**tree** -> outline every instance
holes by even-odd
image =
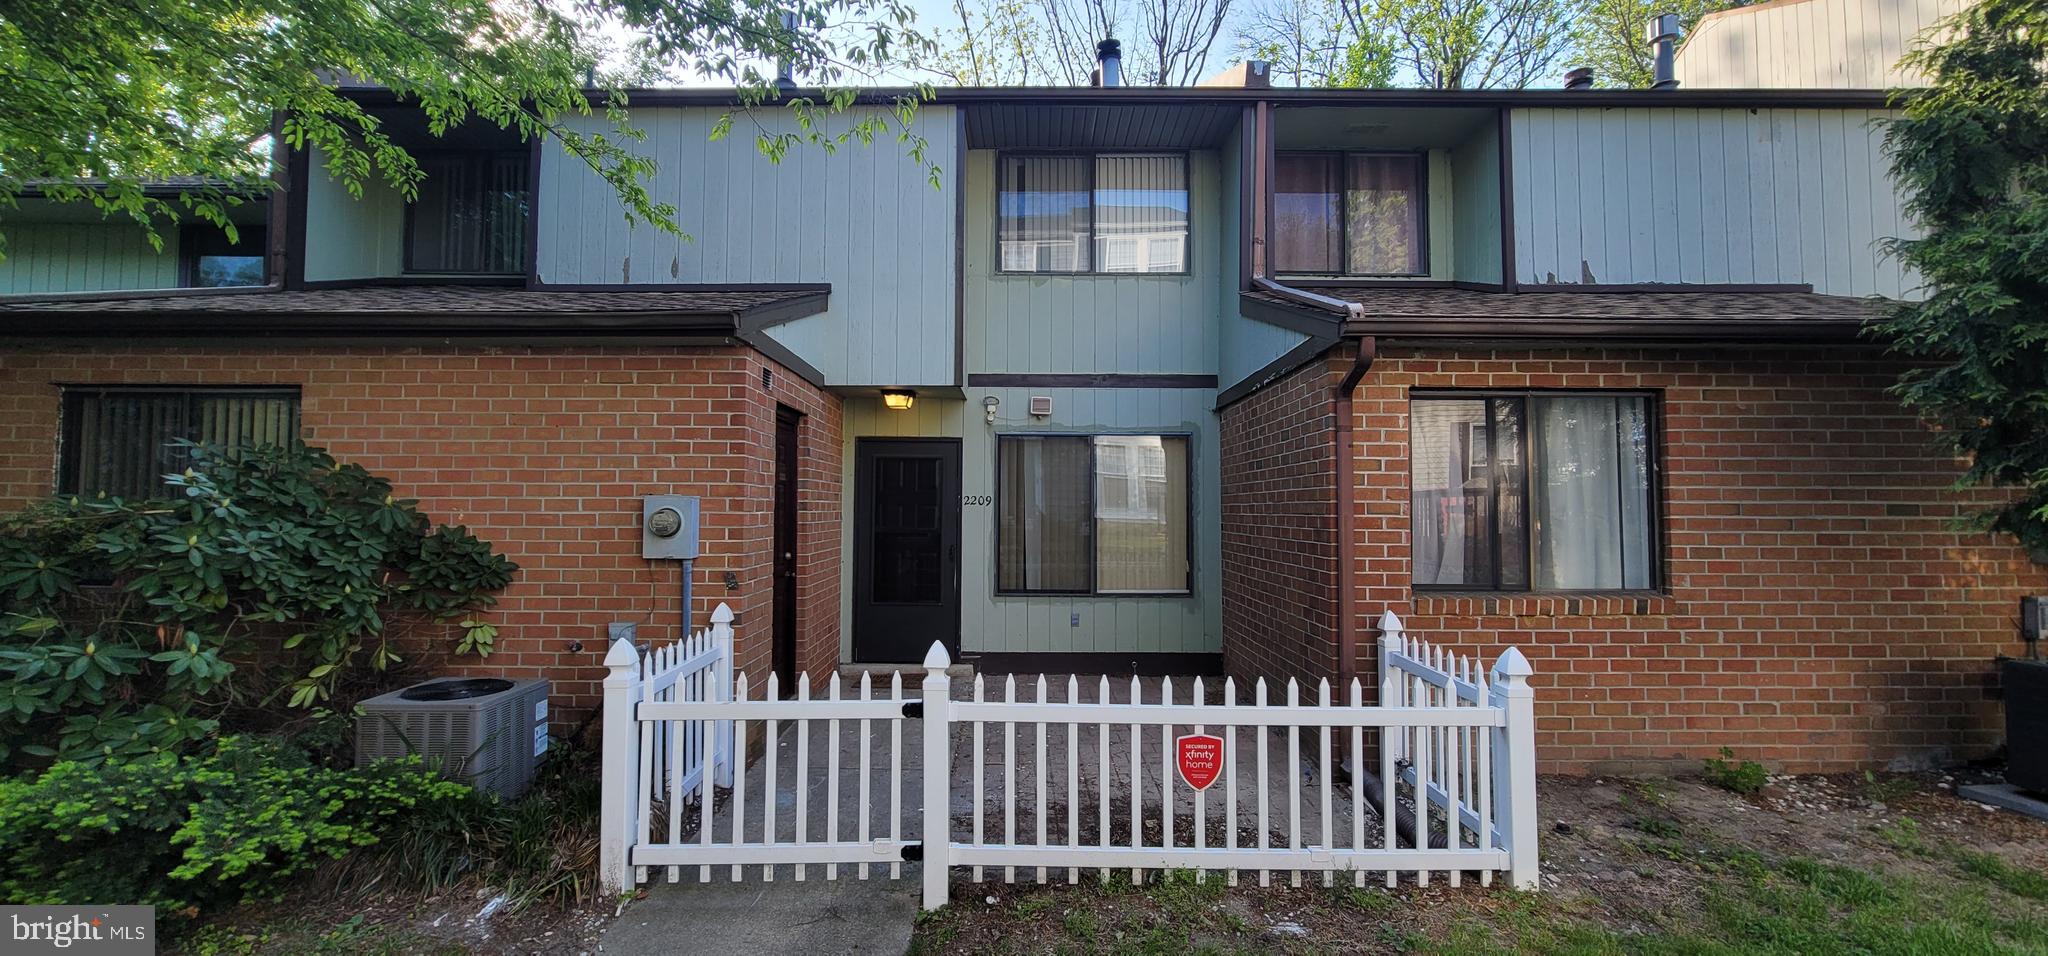
[[[1668,13],[1678,14],[1683,29],[1688,35],[1705,14],[1740,6],[1740,0],[1587,0],[1574,21],[1572,36],[1578,52],[1573,65],[1593,67],[1596,83],[1603,86],[1647,88],[1655,82],[1652,52],[1646,31],[1652,17]]]
[[[422,175],[412,157],[379,128],[377,119],[327,82],[341,72],[419,103],[436,135],[465,122],[485,122],[530,137],[546,134],[617,190],[630,219],[680,233],[672,207],[653,201],[643,184],[653,164],[630,148],[637,138],[618,90],[601,99],[610,129],[580,134],[561,119],[593,110],[585,83],[595,73],[592,53],[608,26],[640,34],[645,55],[739,87],[746,108],[766,103],[773,91],[772,61],[787,60],[808,81],[828,87],[822,96],[786,104],[799,116],[798,132],[760,136],[759,147],[772,159],[802,142],[825,146],[892,133],[922,162],[924,142],[911,133],[910,115],[923,91],[897,100],[896,110],[826,134],[814,120],[855,102],[846,80],[887,66],[926,42],[913,29],[906,0],[725,0],[707,4],[641,0],[578,0],[566,13],[542,0],[184,0],[175,4],[118,0],[12,0],[0,8],[0,208],[32,186],[58,200],[81,200],[139,221],[155,239],[160,220],[205,219],[233,233],[227,210],[272,183],[266,143],[274,110],[285,119],[276,133],[293,148],[319,147],[328,171],[352,191],[380,179],[412,199]],[[190,176],[222,184],[163,197],[143,189],[148,182]]]
[[[1391,45],[1396,66],[1420,87],[1438,89],[1523,88],[1547,74],[1569,46],[1570,11],[1565,0],[1361,0],[1365,33],[1383,36]]]
[[[1392,46],[1379,34],[1366,32],[1362,10],[1358,5],[1340,0],[1263,0],[1246,11],[1233,39],[1233,50],[1242,57],[1270,61],[1276,81],[1290,81],[1293,86],[1375,88],[1392,85],[1395,69]]]
[[[518,568],[461,526],[435,526],[412,501],[396,498],[388,481],[310,448],[219,449],[197,445],[189,469],[170,478],[171,493],[156,501],[70,495],[0,520],[0,768],[23,755],[88,760],[179,750],[214,732],[215,718],[238,701],[283,700],[301,707],[329,697],[341,681],[399,661],[392,624],[417,624],[446,637],[457,653],[490,653],[497,630],[473,615],[490,607]]]
[[[2048,561],[2048,68],[2048,7],[2037,0],[1983,0],[1937,27],[1942,44],[1916,48],[1901,62],[1931,78],[1931,89],[1893,94],[1904,113],[1884,123],[1891,167],[1922,237],[1889,242],[1889,250],[1924,279],[1925,300],[1895,305],[1875,330],[1897,353],[1925,364],[1904,374],[1895,394],[1936,427],[1940,442],[1968,462],[1957,486],[2008,489],[2011,494],[1970,514],[1970,527],[2013,535],[2037,561]]]
[[[1086,85],[1096,67],[1096,44],[1103,39],[1120,39],[1125,83],[1136,85],[1189,85],[1209,71],[1209,56],[1228,22],[1233,0],[953,0],[952,11],[958,26],[939,31],[933,50],[912,59],[913,66],[962,85]]]

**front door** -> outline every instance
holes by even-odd
[[[784,696],[792,695],[796,692],[797,516],[798,413],[781,407],[778,411],[775,453],[774,521],[774,589],[772,667]]]
[[[958,439],[861,439],[857,444],[853,625],[853,656],[861,663],[916,663],[923,659],[933,641],[942,641],[957,657],[959,632],[960,446]]]

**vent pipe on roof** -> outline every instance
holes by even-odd
[[[1569,70],[1565,75],[1565,80],[1563,88],[1567,90],[1587,90],[1593,87],[1595,74],[1592,67],[1579,67]]]
[[[1655,16],[1650,20],[1646,30],[1647,39],[1652,49],[1654,82],[1652,88],[1662,90],[1675,89],[1680,85],[1675,75],[1675,52],[1682,30],[1677,14],[1666,13]]]
[[[795,88],[791,55],[787,50],[777,61],[775,82],[778,90],[786,92]],[[783,32],[782,42],[787,47],[793,47],[797,28],[797,15],[792,12],[785,12],[780,15]]]
[[[1096,53],[1098,65],[1093,77],[1093,85],[1100,87],[1121,87],[1120,42],[1113,38],[1107,38],[1098,43]]]

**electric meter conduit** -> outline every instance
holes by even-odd
[[[643,496],[642,543],[643,557],[652,560],[680,560],[682,564],[682,637],[687,638],[691,631],[691,613],[693,565],[699,554],[699,499],[695,496],[669,495]]]

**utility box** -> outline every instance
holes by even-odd
[[[643,558],[693,560],[699,556],[699,499],[695,496],[671,495],[650,495],[643,497]]]
[[[378,759],[420,754],[426,764],[450,777],[509,801],[526,792],[548,747],[548,681],[543,679],[453,678],[425,682],[363,701],[355,730],[355,761],[359,767]]]

